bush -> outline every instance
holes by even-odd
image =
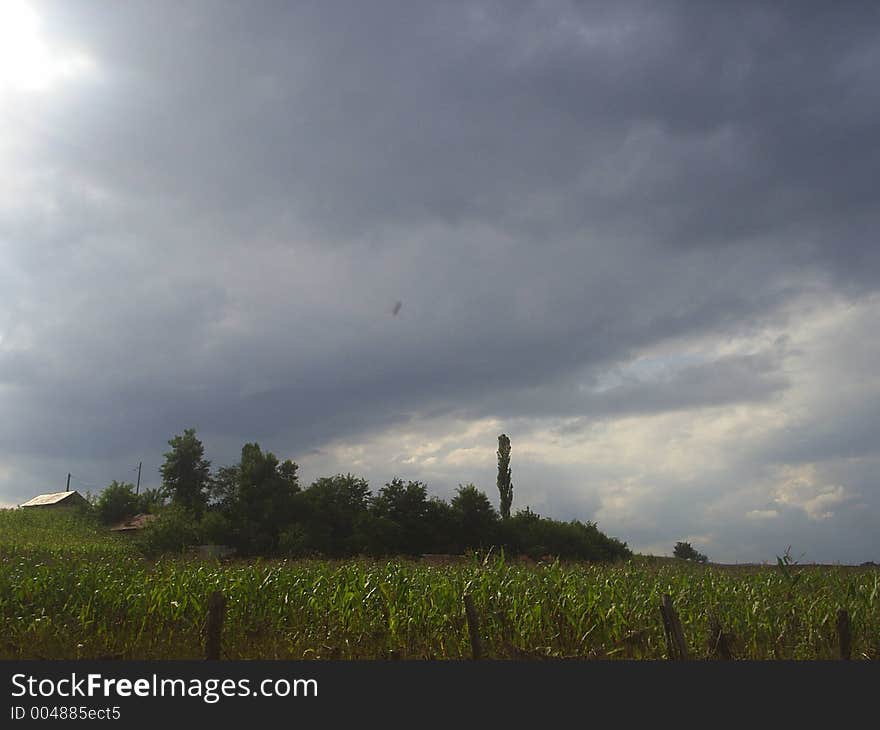
[[[200,524],[196,516],[184,507],[172,504],[164,509],[156,519],[143,529],[139,538],[139,546],[144,555],[148,557],[156,557],[165,553],[181,553],[188,547],[199,544],[201,540]]]
[[[202,541],[207,544],[222,545],[229,545],[233,542],[232,535],[232,527],[228,518],[222,513],[216,510],[212,510],[205,513],[201,520],[199,527],[200,536]]]
[[[100,521],[108,525],[115,524],[131,517],[139,512],[141,504],[139,497],[135,493],[135,488],[133,484],[121,482],[114,481],[103,490],[97,500],[95,505]]]
[[[298,558],[310,556],[314,553],[310,548],[308,542],[308,534],[304,527],[295,523],[289,527],[280,534],[279,539],[279,553],[286,557]]]

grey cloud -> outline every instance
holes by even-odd
[[[797,219],[797,238],[818,227],[825,258],[841,259],[834,227],[872,213],[872,160],[858,141],[875,123],[877,110],[870,103],[870,61],[878,38],[864,12],[790,12],[767,5],[700,8],[629,5],[610,11],[600,6],[479,4],[457,6],[300,4],[256,14],[215,2],[208,11],[193,5],[173,25],[143,5],[90,20],[113,31],[87,34],[112,66],[110,86],[63,113],[69,159],[137,195],[174,195],[212,211],[232,202],[226,213],[244,228],[282,221],[291,209],[313,224],[346,236],[383,223],[486,221],[518,231],[631,230],[688,246],[788,231]],[[857,258],[867,252],[863,241],[850,251]],[[144,157],[162,159],[161,166],[143,164]]]

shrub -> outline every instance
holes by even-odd
[[[114,524],[131,517],[139,512],[141,504],[139,497],[135,493],[135,488],[133,484],[114,481],[103,490],[98,498],[95,506],[100,520],[105,524]]]
[[[148,557],[157,557],[164,553],[181,553],[188,547],[201,543],[200,523],[194,514],[182,506],[173,504],[162,510],[158,518],[150,523],[141,533],[139,537],[139,546],[144,555]]]
[[[208,544],[223,545],[229,545],[232,541],[232,527],[228,518],[222,513],[216,510],[212,510],[205,513],[200,522],[199,529],[202,541]]]
[[[289,527],[280,534],[279,539],[279,553],[284,556],[288,557],[297,558],[310,556],[314,553],[310,548],[308,542],[308,534],[305,528],[297,523]]]

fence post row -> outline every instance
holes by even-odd
[[[222,643],[222,633],[227,601],[223,593],[218,590],[209,595],[205,643],[205,659],[218,661],[221,657]],[[667,655],[669,660],[689,660],[689,655],[681,623],[669,594],[664,594],[659,607],[663,624],[667,647]],[[473,660],[483,659],[484,651],[480,632],[479,617],[472,596],[466,592],[463,597]],[[717,617],[713,616],[710,623],[711,642],[710,647],[711,654],[717,658],[727,660],[733,659],[731,648],[722,626]],[[851,660],[851,623],[848,611],[840,608],[837,613],[837,629],[840,660]]]
[[[209,596],[208,603],[208,611],[206,627],[205,650],[205,660],[219,660],[221,656],[222,631],[226,606],[226,599],[222,592],[216,591]]]

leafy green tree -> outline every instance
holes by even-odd
[[[95,505],[99,519],[105,524],[115,524],[133,516],[140,511],[141,501],[135,493],[135,485],[115,480],[100,493]]]
[[[428,532],[427,534],[428,499],[426,486],[418,481],[405,481],[395,477],[382,488],[372,502],[372,512],[375,517],[388,521],[385,532],[386,540],[383,552],[400,553],[415,555],[426,551]]]
[[[191,428],[167,441],[171,448],[165,455],[165,461],[160,469],[163,493],[173,503],[191,511],[197,516],[201,514],[207,502],[208,490],[210,483],[210,462],[204,458],[204,447],[196,435],[195,429]]]
[[[287,459],[280,464],[278,468],[278,473],[282,480],[287,484],[289,489],[294,492],[299,492],[300,490],[298,476],[298,465],[290,459]]]
[[[369,523],[369,487],[366,480],[350,474],[319,478],[303,492],[307,512],[306,525],[309,546],[324,555],[339,556],[357,553],[367,549],[369,540],[365,530]]]
[[[237,464],[236,465],[220,467],[211,478],[208,487],[208,503],[216,505],[226,505],[232,500],[237,490],[239,475],[239,468]]]
[[[495,528],[498,521],[498,514],[485,494],[472,484],[459,485],[451,504],[457,523],[458,543],[461,549],[473,549],[490,546],[494,543],[495,535]]]
[[[427,502],[426,507],[425,530],[425,552],[436,553],[452,553],[457,552],[461,549],[458,545],[458,515],[449,503],[437,497],[432,497]]]
[[[498,465],[497,486],[500,496],[500,512],[502,519],[509,519],[513,498],[513,488],[511,480],[510,457],[511,449],[510,440],[503,432],[498,438]]]
[[[234,544],[243,554],[271,554],[278,550],[281,535],[297,517],[297,496],[300,492],[297,475],[297,465],[291,461],[280,462],[272,452],[263,452],[257,442],[243,445],[240,463],[231,467],[223,467],[213,481],[214,495],[222,494],[220,508],[230,524]]]
[[[362,553],[377,557],[385,557],[403,554],[412,554],[401,546],[405,544],[405,539],[400,525],[388,518],[377,516],[372,510],[357,517],[354,533],[349,541],[346,550],[348,554],[358,554]]]
[[[707,556],[697,551],[690,543],[680,541],[675,544],[673,553],[676,558],[702,563],[705,563],[709,560]]]

